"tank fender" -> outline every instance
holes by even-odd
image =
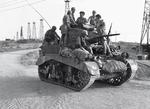
[[[136,61],[134,60],[132,60],[128,59],[127,62],[128,65],[129,63],[129,66],[126,66],[131,68],[131,72],[132,72],[131,76],[129,80],[133,79],[133,78],[135,75],[138,68],[138,65]]]
[[[46,61],[46,57],[44,56],[40,56],[42,57],[39,57],[36,63],[36,65],[40,65],[44,63]]]
[[[98,66],[96,62],[84,62],[86,66],[88,71],[90,74],[95,76],[99,78],[100,76],[99,66]]]

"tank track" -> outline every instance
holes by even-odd
[[[119,86],[123,84],[124,83],[129,80],[132,75],[132,72],[130,64],[126,61],[124,63],[126,64],[127,68],[128,69],[124,72],[114,72],[117,73],[117,76],[113,77],[114,78],[107,79],[102,82],[104,82],[111,85],[115,86]]]
[[[94,83],[95,79],[89,72],[84,72],[75,68],[71,66],[67,65],[64,64],[54,60],[49,60],[51,61],[48,61],[43,64],[38,66],[38,70],[39,78],[43,81],[54,84],[62,86],[73,90],[78,91],[84,90],[91,86]]]

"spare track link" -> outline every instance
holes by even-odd
[[[89,72],[84,72],[75,68],[64,64],[56,61],[54,60],[50,60],[39,66],[38,70],[39,78],[43,81],[54,84],[62,86],[73,90],[78,91],[84,90],[91,86],[94,82],[95,80]],[[70,68],[71,74],[67,72],[69,67],[69,70]],[[71,78],[71,80],[68,79]]]

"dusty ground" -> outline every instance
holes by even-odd
[[[12,42],[5,41],[1,42],[0,40],[0,52],[5,52],[16,51],[20,50],[33,49],[37,48],[42,44],[39,42],[30,42],[22,43],[18,43],[14,41]]]
[[[0,56],[1,63],[0,64],[0,109],[150,109],[150,86],[149,82],[145,81],[141,81],[133,80],[130,82],[126,83],[122,86],[118,87],[114,87],[103,84],[97,82],[90,88],[85,91],[81,92],[75,92],[71,90],[58,86],[46,83],[43,82],[39,80],[37,73],[37,66],[31,64],[30,66],[25,66],[21,65],[19,61],[22,55],[34,50],[24,50],[26,51],[9,52],[5,53],[1,53]]]

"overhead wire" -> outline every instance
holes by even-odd
[[[0,12],[0,13],[13,10],[20,8],[25,7],[29,5],[27,2],[26,4],[25,4],[18,6],[17,6],[10,8],[9,7],[5,9],[1,9]],[[30,4],[32,5],[40,3],[46,0],[39,0],[35,2],[31,2]]]
[[[0,4],[1,5],[3,5],[9,3],[16,1],[20,1],[18,0],[7,0],[9,1],[5,1],[1,3]]]
[[[28,6],[32,8],[41,18],[45,21],[50,28],[51,28],[50,24],[48,22],[42,15],[38,10],[33,7],[33,3],[34,4],[40,3],[47,0],[40,0],[33,2],[30,3],[28,0],[24,0],[22,1],[14,0],[19,2],[10,2],[12,3],[8,2],[6,3],[8,4],[3,5],[5,6],[0,7],[0,12],[4,12],[9,11],[20,8]],[[13,4],[17,5],[14,3],[18,3],[18,5],[19,5],[21,6],[17,6],[10,8],[11,6],[15,6]],[[20,3],[27,3],[25,4],[20,5]],[[1,9],[2,8],[4,9]]]
[[[32,4],[27,1],[29,0],[25,0],[32,9],[45,21],[50,28],[52,27],[50,25],[44,17],[43,17],[41,13],[32,6]]]
[[[21,0],[12,2],[6,4],[0,5],[0,8],[5,8],[10,7],[16,5],[18,5],[26,2],[24,0]]]

